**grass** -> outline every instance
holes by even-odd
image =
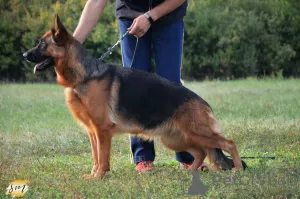
[[[193,197],[198,198],[202,196],[188,196],[187,192],[191,182],[191,175],[185,170],[179,169],[173,152],[164,148],[160,143],[156,142],[156,170],[148,174],[138,175],[129,159],[130,154],[128,136],[119,136],[114,138],[112,150],[111,173],[103,180],[82,180],[80,175],[90,172],[92,165],[90,147],[87,134],[75,123],[64,102],[63,89],[54,84],[1,84],[0,90],[0,198],[10,198],[4,194],[10,182],[19,179],[30,180],[29,191],[25,194],[25,198],[182,198]],[[249,79],[236,81],[222,82],[186,83],[186,86],[202,96],[213,108],[216,116],[222,125],[225,137],[234,139],[242,156],[276,156],[276,160],[262,159],[246,159],[249,169],[245,171],[233,173],[229,171],[216,173],[212,172],[200,174],[201,181],[210,188],[205,198],[300,198],[300,89],[300,80],[278,80],[274,79],[260,80]]]

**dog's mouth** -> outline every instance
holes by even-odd
[[[51,57],[49,57],[47,58],[41,62],[36,64],[34,68],[34,73],[35,75],[36,71],[41,71],[46,69],[52,65],[54,64],[54,59]]]

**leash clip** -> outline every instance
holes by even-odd
[[[125,32],[122,36],[113,46],[109,47],[107,52],[102,55],[99,59],[101,61],[103,61],[105,57],[108,57],[106,56],[111,55],[114,49],[124,38],[129,32],[129,30],[126,31],[128,32]]]

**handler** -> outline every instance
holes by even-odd
[[[186,13],[187,4],[187,0],[116,0],[116,13],[118,20],[121,37],[128,29],[130,35],[125,37],[121,43],[123,66],[130,67],[135,47],[136,41],[135,36],[139,38],[136,53],[132,67],[149,72],[151,65],[151,59],[153,54],[156,66],[156,73],[161,76],[180,85],[180,71],[182,54],[184,27],[183,19]],[[88,0],[81,15],[79,23],[74,33],[74,37],[83,44],[89,34],[96,25],[107,3],[107,0]],[[153,162],[155,158],[154,142],[144,141],[137,137],[131,137],[131,148],[137,172],[144,172],[154,169]],[[181,167],[186,168],[190,167],[194,159],[188,152],[176,152],[176,160],[180,162]],[[206,165],[202,163],[201,167]]]

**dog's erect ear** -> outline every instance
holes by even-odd
[[[57,44],[63,44],[68,38],[68,33],[67,31],[61,22],[57,13],[56,15],[55,13],[54,24],[51,30],[53,39]]]

